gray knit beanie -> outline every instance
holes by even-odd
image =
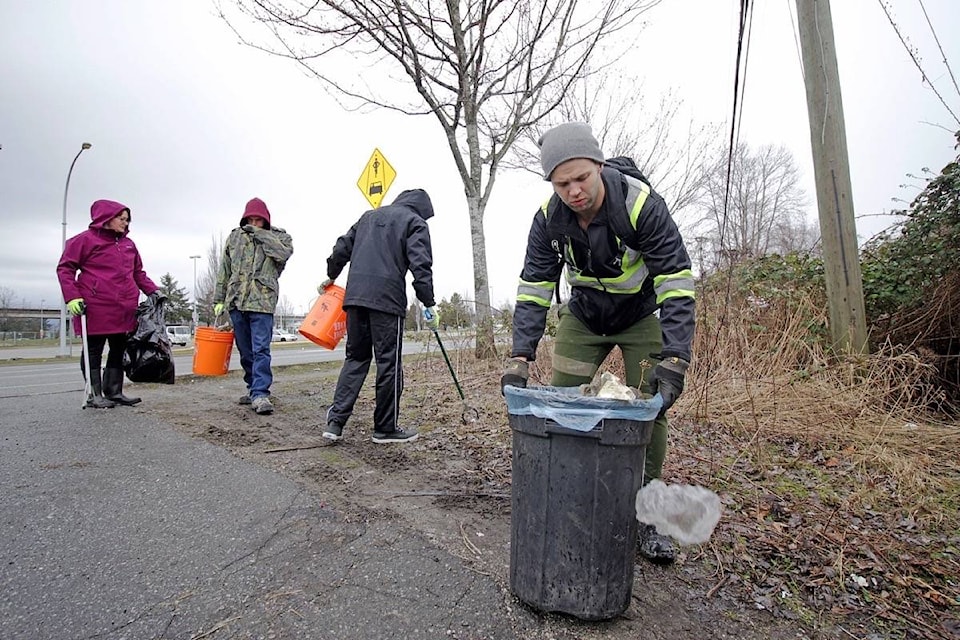
[[[541,152],[541,163],[545,180],[550,180],[550,176],[556,167],[566,161],[577,158],[584,158],[593,160],[599,163],[604,163],[604,156],[588,124],[579,122],[569,122],[552,128],[542,135],[538,141]]]

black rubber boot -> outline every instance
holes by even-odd
[[[116,403],[103,397],[102,390],[101,372],[98,370],[90,372],[90,384],[92,393],[88,397],[85,407],[98,409],[103,408],[114,408]]]
[[[638,552],[645,558],[655,564],[664,565],[672,564],[675,560],[675,549],[673,541],[669,537],[659,534],[654,526],[642,523],[639,523],[638,538]]]
[[[122,391],[124,378],[124,373],[121,368],[104,368],[103,375],[103,395],[108,399],[119,405],[131,406],[141,402],[141,398],[137,397],[130,397],[123,395]]]

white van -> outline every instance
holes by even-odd
[[[191,338],[190,328],[185,325],[172,325],[166,327],[166,332],[168,337],[173,345],[186,346]]]

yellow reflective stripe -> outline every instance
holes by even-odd
[[[556,282],[542,282],[532,283],[521,280],[517,292],[517,302],[532,302],[541,306],[550,307]]]
[[[648,275],[648,271],[644,263],[638,259],[636,263],[623,266],[623,275],[613,278],[606,278],[584,277],[567,270],[567,281],[570,286],[582,286],[608,292],[614,294],[630,294],[639,292]]]
[[[662,275],[654,277],[654,286],[657,297],[657,302],[661,303],[666,299],[678,297],[686,297],[695,298],[695,283],[691,269],[686,269],[675,273]]]
[[[518,291],[522,291],[527,288],[534,290],[545,290],[548,294],[552,292],[556,285],[554,281],[529,282],[521,279],[519,284]]]
[[[662,295],[657,295],[657,305],[662,304],[665,300],[673,298],[687,297],[695,300],[695,292],[691,290],[679,290],[670,291]]]
[[[549,308],[551,304],[550,300],[544,300],[543,298],[530,296],[518,295],[517,299],[517,303],[526,302],[531,302],[543,307]]]
[[[630,176],[625,176],[628,186],[628,191],[626,199],[627,206],[630,210],[629,215],[631,226],[635,231],[637,228],[637,222],[642,209],[650,193],[650,187],[645,183]],[[632,207],[629,203],[633,201]]]
[[[655,290],[659,292],[668,289],[675,289],[679,288],[694,289],[694,280],[692,270],[688,269],[683,270],[669,274],[662,274],[654,278],[654,284]]]

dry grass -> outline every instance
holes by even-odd
[[[690,558],[713,567],[717,584],[707,593],[732,592],[752,605],[798,621],[813,629],[837,628],[857,636],[950,638],[960,619],[960,425],[927,409],[939,405],[935,366],[921,356],[889,345],[868,356],[839,356],[824,350],[818,333],[827,322],[822,308],[810,300],[793,300],[788,304],[759,306],[745,301],[721,304],[701,298],[698,304],[698,334],[686,391],[672,412],[671,443],[663,475],[667,481],[705,485],[722,495],[726,513],[711,542]],[[496,431],[498,457],[509,454],[509,433],[497,384],[497,363],[477,363],[464,340],[454,362],[469,401],[480,409],[486,431],[480,439],[491,443],[490,421],[499,421]],[[544,339],[532,375],[533,383],[549,384],[551,342]],[[601,369],[623,376],[623,363],[616,349]],[[497,469],[507,468],[503,460],[490,461]],[[469,428],[460,430],[460,437],[470,438]]]
[[[697,357],[690,375],[691,387],[682,404],[697,422],[720,424],[739,433],[757,433],[768,438],[796,438],[812,444],[832,444],[840,448],[852,447],[867,461],[873,458],[895,473],[900,486],[928,487],[932,476],[955,474],[960,452],[960,428],[928,410],[943,394],[935,388],[936,368],[916,354],[888,345],[878,352],[866,356],[829,354],[818,339],[811,339],[808,327],[824,326],[823,310],[806,301],[791,305],[772,305],[760,308],[743,301],[739,306],[726,306],[726,316],[717,316],[715,321],[700,324],[695,352]]]

